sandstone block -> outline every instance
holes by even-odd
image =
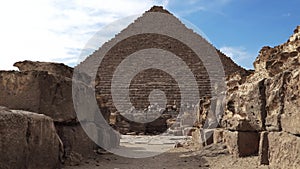
[[[60,140],[56,133],[54,125],[52,119],[46,116],[28,112],[23,111],[11,110],[1,107],[0,108],[0,146],[1,144],[0,153],[0,168],[3,169],[56,169],[60,167],[60,147],[62,147]]]
[[[110,126],[106,127],[92,123],[82,123],[80,124],[68,124],[70,125],[60,124],[62,125],[57,124],[56,127],[59,135],[64,145],[65,154],[64,155],[66,165],[75,165],[79,164],[82,159],[92,157],[95,155],[94,150],[97,150],[99,146],[107,150],[113,148],[117,148],[120,143],[120,137],[119,133],[113,130]]]
[[[255,132],[240,132],[236,131],[234,132],[230,131],[226,131],[224,134],[224,139],[228,149],[230,153],[237,157],[244,157],[256,155],[258,154],[259,146],[259,133]]]
[[[214,136],[213,133],[214,135],[214,129],[203,129],[201,135],[202,133],[202,138],[204,142],[204,145],[207,146],[213,144],[213,140]]]
[[[289,76],[290,72],[283,72],[271,78],[266,79],[265,83],[266,89],[265,91],[266,95],[266,112],[267,114],[265,122],[266,128],[269,131],[280,131],[281,129],[281,122],[280,124],[281,117],[282,113],[283,115],[285,93],[286,93],[285,88],[287,77]]]
[[[289,134],[285,132],[272,132],[268,134],[269,148],[269,158],[270,166],[271,168],[282,169],[287,169],[285,168],[294,169],[298,169],[300,165],[300,160],[299,156],[300,152],[300,137],[294,136],[296,135]]]
[[[281,118],[281,120],[282,130],[293,134],[299,135],[300,133],[300,90],[299,92],[300,85],[299,80],[300,82],[300,70],[294,70],[291,74],[287,79],[286,86],[286,92],[284,100],[284,112]]]
[[[260,136],[259,149],[259,161],[261,165],[269,165],[269,145],[268,134],[270,133],[263,131],[265,132],[261,132]]]
[[[54,119],[55,122],[65,122],[72,121],[76,120],[76,114],[74,110],[72,98],[72,80],[64,77],[51,75],[46,72],[38,72],[34,71],[30,72],[21,72],[9,71],[11,72],[0,71],[0,104],[4,106],[8,107],[12,109],[17,109],[30,111],[38,113],[44,114]]]

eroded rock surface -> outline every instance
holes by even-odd
[[[91,100],[94,93],[91,87],[83,81],[77,81],[74,83],[78,83],[77,87],[72,88],[72,82],[75,82],[69,77],[73,75],[67,71],[73,69],[59,64],[39,62],[23,62],[21,63],[17,63],[20,67],[21,72],[17,71],[0,71],[0,105],[6,106],[12,109],[16,109],[25,110],[46,115],[53,119],[58,135],[61,139],[63,146],[62,162],[69,165],[77,165],[84,159],[92,156],[97,148],[96,143],[88,136],[86,134],[79,122],[79,119],[89,124],[88,128],[96,125],[95,117],[97,112],[97,104],[88,107],[83,105],[81,100],[77,100],[74,105],[72,90],[78,90],[82,91],[84,101]],[[102,141],[106,141],[109,137],[103,134],[107,133],[99,128],[94,127],[92,131],[95,131],[91,137],[97,137],[97,140]],[[114,144],[108,143],[104,146],[118,147],[118,136],[115,132],[112,137],[116,137]],[[79,110],[84,110],[84,114],[77,114],[74,108],[75,104]],[[74,97],[79,97],[76,93]]]
[[[25,60],[27,61],[17,62],[13,65],[19,69],[19,70],[23,72],[28,71],[46,71],[50,74],[51,74],[72,78],[73,74],[73,68],[72,68],[61,63],[43,62],[36,62]]]
[[[264,79],[259,81],[249,83],[245,83],[238,86],[238,90],[231,92],[227,92],[226,103],[227,109],[224,114],[225,114],[222,121],[222,126],[227,129],[239,131],[258,131],[263,130],[264,126],[265,106],[265,96]]]
[[[1,135],[0,140],[0,168],[3,169],[56,169],[60,167],[60,163],[61,147],[62,147],[61,142],[56,132],[53,121],[51,118],[44,115],[32,113],[31,112],[16,110],[9,110],[8,108],[0,107],[0,131]]]
[[[273,168],[283,169],[288,168],[294,169],[299,168],[300,162],[299,153],[300,155],[300,137],[294,136],[296,135],[289,134],[285,132],[272,132],[268,134],[269,150],[269,157],[270,167]]]
[[[270,164],[270,168],[296,168],[299,163],[298,159],[300,139],[300,115],[299,110],[300,104],[299,99],[300,95],[299,91],[300,53],[299,55],[300,43],[299,33],[300,31],[300,26],[298,26],[288,41],[281,45],[274,47],[263,47],[259,55],[254,63],[255,71],[251,74],[246,76],[242,76],[238,74],[233,75],[228,79],[227,84],[226,109],[222,121],[222,126],[237,133],[241,133],[250,131],[260,135],[259,147],[260,164]],[[227,140],[229,149],[231,147],[243,150],[239,154],[248,152],[241,149],[243,145],[236,144],[236,136],[232,134]],[[255,143],[258,143],[257,139],[252,139]],[[244,140],[246,145],[248,140]],[[236,150],[231,152],[235,154]],[[253,138],[249,136],[248,139]]]
[[[282,113],[281,120],[282,130],[296,135],[300,135],[300,93],[299,89],[300,85],[300,69],[296,69],[290,74],[289,75],[286,80],[286,91],[283,104],[284,104],[283,115]]]
[[[0,71],[0,105],[6,106],[13,109],[17,109],[26,110],[39,113],[44,114],[53,118],[55,122],[63,122],[72,121],[76,120],[76,114],[74,110],[72,98],[72,83],[71,79],[66,78],[62,76],[56,76],[43,71],[32,71],[22,72],[12,71],[8,72],[4,71]]]

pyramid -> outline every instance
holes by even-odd
[[[146,12],[118,34],[112,39],[105,43],[85,60],[75,67],[79,72],[83,72],[91,76],[95,81],[96,95],[100,103],[100,107],[106,107],[112,112],[119,110],[126,110],[133,106],[137,109],[145,109],[150,105],[149,98],[153,90],[162,91],[165,95],[167,105],[172,105],[181,106],[184,100],[192,104],[196,104],[195,100],[188,100],[192,98],[212,97],[214,85],[224,81],[225,77],[237,71],[246,71],[239,66],[199,35],[192,30],[188,28],[178,19],[168,11],[156,5]],[[195,83],[189,81],[193,78],[195,79]],[[189,72],[185,71],[187,67]]]

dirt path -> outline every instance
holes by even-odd
[[[196,150],[190,147],[180,148],[176,148],[158,156],[140,159],[125,158],[111,154],[98,155],[93,159],[86,160],[82,165],[78,166],[65,167],[64,169],[210,169],[208,168],[217,169],[239,169],[243,168],[250,169],[268,169],[268,166],[258,166],[258,157],[238,158],[234,158],[233,156],[229,155],[224,146],[225,145],[214,145],[201,150]]]

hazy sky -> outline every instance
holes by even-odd
[[[235,60],[239,64],[247,68],[252,68],[252,63],[255,59],[261,47],[268,45],[271,46],[278,45],[286,41],[293,31],[296,26],[300,24],[300,12],[299,8],[300,4],[300,0],[290,0],[286,1],[280,0],[95,0],[94,0],[9,0],[1,2],[0,9],[0,18],[1,22],[0,31],[1,56],[0,69],[14,69],[12,66],[14,62],[23,60],[63,62],[68,65],[73,66],[77,64],[80,55],[90,38],[98,32],[99,45],[111,38],[131,21],[154,5],[162,5],[177,16],[184,20],[193,24],[199,28],[198,32],[202,32],[213,44]],[[131,15],[137,15],[126,19],[121,25],[113,27],[107,32],[103,31],[105,26],[115,21]]]

